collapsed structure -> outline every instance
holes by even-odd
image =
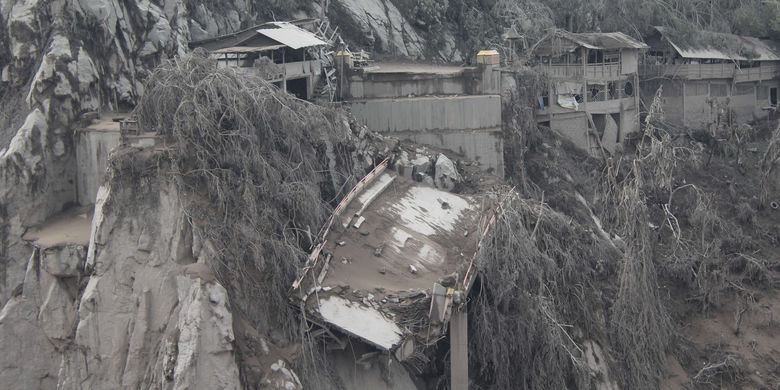
[[[662,102],[666,119],[669,123],[680,126],[704,128],[716,121],[721,107],[728,107],[735,117],[730,119],[734,122],[747,122],[766,117],[770,108],[777,105],[780,70],[780,45],[773,41],[722,33],[704,32],[698,37],[678,37],[666,28],[656,26],[655,33],[646,38],[650,48],[641,66],[642,76],[642,90],[645,96],[652,96],[658,88],[662,86]]]
[[[612,152],[625,138],[626,134],[639,130],[638,66],[640,53],[649,46],[620,32],[608,33],[572,33],[555,29],[530,50],[536,63],[535,68],[548,78],[548,89],[539,96],[536,117],[537,122],[563,134],[577,146],[595,155],[600,154],[601,147]]]
[[[321,329],[313,333],[327,335],[333,349],[343,349],[347,346],[346,337],[354,337],[373,347],[390,361],[398,361],[412,367],[424,360],[426,349],[445,337],[449,325],[453,390],[468,385],[467,330],[466,298],[475,276],[475,259],[482,240],[495,220],[494,202],[485,195],[458,195],[445,190],[453,173],[446,157],[440,154],[436,161],[436,180],[440,189],[418,180],[433,163],[424,156],[395,162],[395,171],[389,169],[387,159],[360,181],[338,206],[318,236],[321,240],[313,249],[303,272],[293,285],[292,300],[306,311],[308,319]]]

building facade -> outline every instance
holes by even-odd
[[[663,87],[661,97],[666,122],[675,126],[694,128],[707,128],[727,111],[729,119],[737,123],[747,123],[764,117],[777,105],[780,70],[780,49],[776,43],[756,38],[719,33],[703,32],[695,38],[681,37],[662,27],[657,27],[655,33],[645,39],[651,47],[643,57],[641,65],[641,89],[644,96],[652,97],[659,87]]]
[[[567,137],[577,146],[595,155],[600,155],[603,149],[612,152],[625,139],[626,135],[639,130],[638,64],[641,52],[648,46],[622,33],[573,33],[557,30],[549,34],[530,50],[534,67],[547,77],[547,91],[537,98],[536,122],[545,125]]]
[[[337,59],[336,66],[339,81],[338,96],[356,119],[373,131],[441,149],[452,151],[469,160],[477,162],[482,169],[499,177],[503,177],[504,169],[501,88],[501,72],[498,66],[498,53],[494,51],[482,51],[478,57],[478,66],[468,67],[407,63],[392,63],[382,62],[360,67],[354,66],[346,58]]]

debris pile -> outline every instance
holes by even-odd
[[[430,358],[428,349],[445,336],[452,311],[464,304],[473,279],[473,263],[482,238],[489,229],[495,198],[483,195],[459,195],[432,187],[432,181],[425,180],[438,164],[442,176],[451,179],[458,176],[457,169],[445,155],[439,154],[434,162],[421,148],[420,155],[410,158],[407,152],[401,152],[395,163],[395,172],[388,167],[390,161],[386,160],[359,182],[337,208],[318,236],[320,241],[311,254],[304,270],[293,285],[292,300],[303,308],[311,322],[316,323],[332,348],[345,348],[347,336],[355,337],[419,372],[423,371]]]

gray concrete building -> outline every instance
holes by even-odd
[[[500,177],[504,176],[503,139],[500,95],[501,73],[498,67],[498,54],[493,51],[484,51],[477,67],[465,67],[404,63],[379,63],[368,66],[353,66],[348,58],[337,56],[336,67],[339,78],[337,95],[351,111],[354,117],[371,130],[439,148],[450,150],[479,163],[483,169]]]
[[[602,154],[601,147],[611,152],[624,140],[627,134],[639,130],[638,66],[640,54],[648,46],[622,33],[572,33],[560,30],[554,30],[529,50],[535,67],[547,77],[547,91],[537,98],[536,122],[545,125],[567,137],[577,146],[595,155]]]
[[[738,123],[745,123],[765,117],[769,109],[777,105],[780,70],[780,47],[776,42],[750,37],[719,33],[703,32],[695,37],[681,37],[668,29],[657,27],[655,33],[645,39],[651,48],[641,60],[642,94],[651,98],[662,85],[662,101],[666,121],[671,125],[693,128],[707,128],[727,108],[730,112],[729,118]]]

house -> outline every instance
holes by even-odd
[[[269,81],[302,99],[311,99],[318,84],[322,71],[322,54],[319,49],[329,44],[313,32],[303,28],[315,24],[317,20],[303,20],[292,22],[270,22],[231,34],[199,41],[190,42],[190,48],[203,48],[217,60],[220,67],[230,67],[250,72],[260,72]]]
[[[640,53],[649,46],[622,33],[572,33],[561,30],[554,30],[529,50],[535,68],[546,76],[547,88],[538,99],[538,104],[535,116],[537,123],[545,125],[569,138],[575,145],[595,155],[600,155],[604,150],[613,151],[625,138],[627,134],[639,130],[638,66]]]
[[[662,104],[667,122],[674,125],[695,128],[703,128],[714,122],[726,106],[735,122],[749,122],[766,116],[769,108],[777,105],[780,70],[780,46],[774,42],[757,38],[710,32],[702,32],[694,36],[678,34],[668,28],[656,27],[655,32],[646,39],[651,48],[642,59],[641,69],[642,79],[642,92],[651,97],[662,86]]]

